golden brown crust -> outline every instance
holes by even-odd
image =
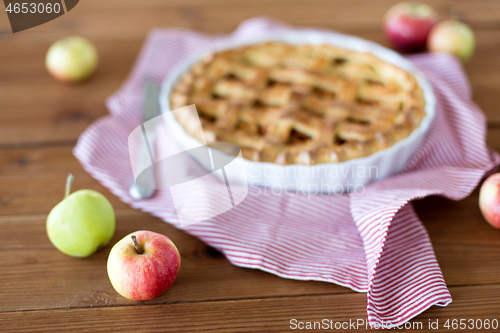
[[[233,142],[241,147],[244,158],[255,161],[271,162],[281,164],[312,164],[340,162],[369,155],[386,148],[409,135],[418,126],[425,115],[423,93],[414,76],[399,68],[383,61],[369,53],[361,53],[327,45],[296,45],[274,42],[266,42],[222,51],[203,58],[178,80],[170,94],[170,108],[175,109],[192,104],[196,105],[207,142]],[[193,129],[197,117],[187,116],[177,120],[187,133],[201,141]]]

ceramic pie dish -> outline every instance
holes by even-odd
[[[350,36],[316,30],[274,31],[264,38],[236,41],[229,37],[213,46],[209,56],[206,51],[191,58],[178,65],[163,82],[160,98],[168,129],[182,149],[187,150],[205,141],[190,130],[192,122],[201,122],[206,142],[226,141],[239,145],[243,154],[249,186],[272,188],[275,192],[288,191],[329,194],[354,190],[361,191],[364,185],[402,171],[423,140],[435,115],[435,98],[428,82],[412,63],[394,52],[374,43]],[[192,119],[175,117],[170,111],[192,103],[197,107],[199,116]]]

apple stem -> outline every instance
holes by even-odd
[[[138,243],[135,235],[133,235],[131,236],[133,243],[134,247],[135,247],[138,254],[142,254],[144,252],[142,248],[139,243]]]
[[[412,1],[410,7],[410,12],[413,14],[418,14],[418,10],[419,4],[420,3]]]
[[[66,182],[65,193],[65,198],[67,198],[69,196],[71,189],[72,184],[74,180],[74,176],[70,173],[67,178]]]
[[[456,7],[451,7],[449,11],[449,16],[450,14],[451,19],[459,21],[460,19],[460,13]]]

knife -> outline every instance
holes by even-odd
[[[137,161],[139,169],[137,170],[144,170],[140,180],[145,180],[148,188],[145,188],[138,186],[135,179],[129,190],[129,193],[133,199],[138,200],[148,199],[154,195],[155,189],[154,168],[150,166],[152,162],[154,163],[152,152],[155,146],[155,128],[149,128],[147,129],[141,124],[148,146],[143,147],[139,153],[139,160]],[[145,98],[144,102],[142,124],[160,115],[161,114],[159,102],[160,86],[151,79],[146,79],[145,84]]]

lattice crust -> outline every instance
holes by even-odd
[[[207,142],[233,142],[241,147],[244,158],[255,161],[273,162],[280,164],[313,164],[344,161],[368,155],[391,146],[396,142],[408,136],[420,123],[425,114],[422,91],[412,75],[367,53],[360,53],[327,45],[295,45],[273,42],[268,42],[219,52],[206,57],[197,63],[178,80],[170,96],[171,109],[175,109],[192,104],[196,105]],[[191,136],[196,136],[191,125],[198,120],[188,117],[177,120]]]

